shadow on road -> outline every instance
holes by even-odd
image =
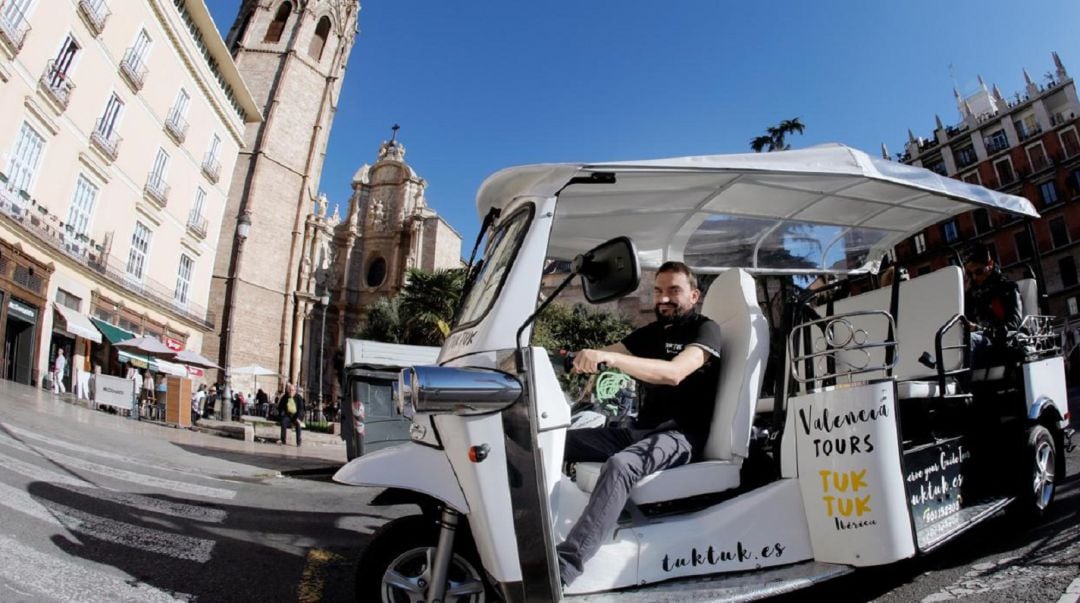
[[[173,443],[173,445],[193,454],[253,466],[284,473],[299,471],[313,471],[340,467],[342,463],[326,459],[296,456],[286,456],[269,452],[278,449],[275,445],[267,445],[267,452],[263,453],[231,450],[183,443]]]
[[[298,590],[301,584],[310,584],[316,572],[322,600],[352,600],[354,562],[373,528],[388,517],[348,509],[338,513],[285,511],[156,495],[136,496],[144,501],[138,508],[94,495],[94,491],[71,488],[38,481],[28,487],[28,493],[65,524],[67,532],[51,537],[54,544],[69,555],[116,568],[134,577],[136,581],[180,596],[202,601],[268,601],[305,599]],[[307,563],[306,555],[315,544],[327,553],[317,568]],[[147,500],[160,502],[160,509],[147,504]]]

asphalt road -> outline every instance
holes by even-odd
[[[0,597],[0,601],[353,601],[353,574],[357,556],[376,527],[407,510],[369,507],[374,490],[336,485],[317,470],[331,465],[335,453],[262,444],[256,445],[124,419],[65,403],[45,393],[0,380]],[[988,601],[1057,601],[1080,574],[1080,451],[1073,451],[1051,515],[1034,527],[1017,525],[1001,514],[929,555],[904,563],[864,570],[780,601]]]
[[[296,455],[296,449],[270,445],[234,451],[231,440],[124,419],[62,402],[50,395],[8,382],[0,382],[0,567],[0,601],[156,601],[163,600],[238,601],[352,601],[354,562],[372,530],[389,516],[366,506],[375,491],[330,483],[327,475],[305,478],[283,476],[282,472],[308,472],[331,463]]]

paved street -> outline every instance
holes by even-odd
[[[5,381],[0,382],[0,601],[151,601],[166,600],[241,601],[350,600],[354,559],[373,528],[387,519],[364,505],[375,492],[331,483],[326,475],[309,475],[344,459],[341,447],[306,444],[304,449],[243,442],[125,419],[58,400],[50,394]],[[281,472],[303,474],[309,477],[286,477]]]
[[[0,382],[0,601],[146,601],[169,600],[235,601],[345,601],[353,598],[352,577],[356,558],[373,529],[403,510],[366,507],[375,491],[330,483],[325,469],[343,460],[340,446],[309,443],[304,448],[245,442],[125,419],[65,402],[49,394],[5,381]],[[1000,515],[927,557],[885,568],[867,570],[783,600],[880,601],[887,603],[952,601],[995,602],[1057,601],[1080,574],[1080,450],[1069,454],[1069,473],[1060,486],[1055,512],[1035,529],[1024,529]],[[1076,601],[1070,594],[1061,603]]]

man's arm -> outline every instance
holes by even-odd
[[[703,366],[710,356],[706,350],[696,345],[688,345],[674,358],[670,360],[643,358],[634,356],[625,351],[625,347],[620,344],[615,344],[599,350],[583,350],[575,356],[574,369],[583,373],[595,373],[602,362],[609,368],[616,368],[636,379],[647,383],[661,385],[677,385],[688,376]],[[622,347],[624,351],[614,351],[615,347]]]

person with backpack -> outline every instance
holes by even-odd
[[[297,447],[301,446],[301,433],[303,425],[301,417],[305,411],[304,400],[302,396],[296,392],[296,386],[290,382],[286,386],[286,391],[279,400],[277,406],[280,418],[280,442],[283,446],[286,442],[287,430],[292,426],[295,430]]]

